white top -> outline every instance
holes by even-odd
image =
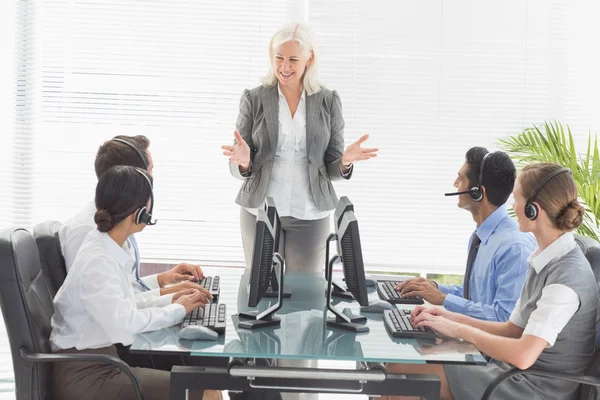
[[[120,247],[108,234],[95,230],[86,237],[67,277],[54,299],[55,313],[51,320],[52,328],[50,339],[53,350],[75,348],[79,350],[101,348],[117,343],[121,343],[126,346],[132,344],[137,334],[161,329],[182,322],[186,314],[185,308],[179,304],[170,304],[159,307],[140,308],[140,303],[134,294],[131,283],[131,266],[135,262],[127,246]],[[163,296],[163,303],[173,296]]]
[[[579,308],[580,302],[578,295],[573,289],[561,284],[552,284],[543,288],[541,296],[537,303],[537,307],[530,315],[529,320],[525,320],[520,313],[520,298],[517,303],[508,321],[524,329],[523,333],[544,339],[549,343],[548,347],[553,346],[558,335]],[[539,248],[527,259],[538,275],[548,263],[555,259],[562,257],[577,247],[573,234],[569,232],[562,235],[545,249],[540,252]]]
[[[304,220],[315,220],[327,217],[330,212],[318,210],[314,201],[310,187],[307,150],[306,142],[307,138],[306,129],[306,108],[305,93],[303,92],[297,109],[293,119],[286,99],[278,87],[279,99],[279,130],[278,141],[273,168],[267,190],[266,197],[272,197],[280,217],[289,216]],[[246,208],[252,214],[257,215],[257,209]]]
[[[77,214],[62,225],[58,232],[61,249],[65,261],[67,273],[70,270],[78,252],[86,236],[97,228],[94,218],[96,211],[95,201],[89,203]],[[145,293],[146,296],[160,296],[160,288],[156,274],[141,278],[144,284],[153,290],[147,291],[135,280],[136,267],[134,262],[131,271],[133,277],[132,282],[135,293]],[[128,241],[126,246],[131,247],[131,243]]]

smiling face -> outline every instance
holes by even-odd
[[[457,176],[454,182],[454,187],[459,191],[466,191],[471,189],[469,184],[469,180],[467,174],[470,168],[468,164],[464,163],[458,172]],[[458,196],[458,202],[457,207],[468,210],[473,203],[472,199],[470,194],[462,194]]]
[[[312,56],[307,55],[304,50],[298,42],[293,40],[283,43],[275,49],[272,64],[273,70],[278,80],[280,85],[291,87],[301,86],[305,70],[309,67],[312,60]]]

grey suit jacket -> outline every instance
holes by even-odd
[[[232,175],[244,181],[235,202],[244,207],[256,208],[263,205],[276,153],[279,133],[279,96],[277,86],[269,88],[260,86],[243,92],[240,103],[240,111],[236,125],[238,131],[251,149],[251,171],[247,174],[241,174],[235,162],[229,162]],[[322,88],[319,92],[306,97],[306,128],[310,186],[314,201],[318,209],[322,211],[334,209],[338,200],[331,181],[338,179],[350,179],[352,171],[344,177],[341,173],[339,166],[344,150],[343,128],[344,124],[341,102],[337,92]]]

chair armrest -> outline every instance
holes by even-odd
[[[129,366],[121,360],[113,356],[98,354],[74,354],[40,353],[31,353],[22,347],[20,350],[20,354],[23,359],[29,362],[38,363],[48,363],[68,361],[99,362],[112,365],[118,368],[128,376],[132,383],[135,395],[137,400],[143,400],[141,385]]]
[[[490,400],[492,395],[501,383],[510,378],[517,375],[530,374],[573,382],[593,386],[600,387],[600,378],[594,376],[578,375],[563,373],[557,373],[533,369],[520,370],[516,367],[505,372],[493,380],[487,388],[482,397],[481,400]]]

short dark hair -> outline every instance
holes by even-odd
[[[490,203],[496,206],[500,206],[506,202],[512,193],[516,177],[516,168],[507,153],[499,151],[489,154],[485,161],[481,184],[485,187],[485,195]],[[484,156],[489,153],[487,149],[482,147],[473,147],[467,151],[465,158],[468,166],[467,175],[469,183],[469,188],[477,186],[479,182],[480,167]]]
[[[95,172],[98,179],[108,170],[112,167],[119,165],[133,166],[146,170],[148,166],[148,160],[147,153],[150,143],[149,139],[145,136],[141,135],[133,136],[118,135],[112,139],[120,139],[126,141],[136,147],[144,158],[141,158],[137,151],[127,144],[117,141],[111,139],[103,143],[98,149],[95,160]]]
[[[141,171],[135,169],[138,167],[124,166],[114,166],[104,173],[99,179],[96,187],[95,202],[97,210],[94,217],[94,220],[100,232],[108,232],[138,209],[146,206],[151,196],[151,187]],[[149,174],[145,173],[146,177],[152,182],[152,178]]]

